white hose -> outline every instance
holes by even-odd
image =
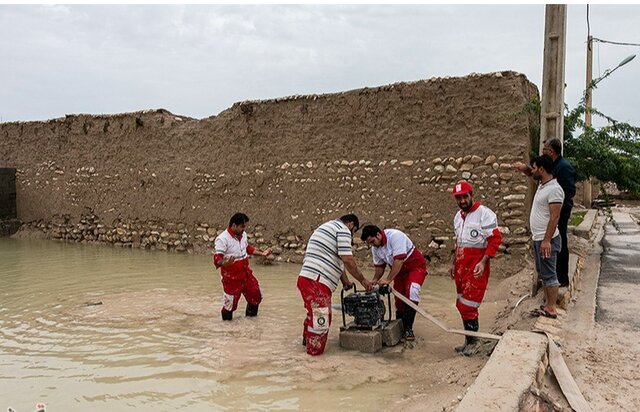
[[[512,312],[519,306],[519,304],[527,298],[530,297],[530,294],[528,293],[524,295],[518,300],[513,309]]]

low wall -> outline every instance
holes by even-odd
[[[16,197],[16,170],[12,168],[0,168],[0,220],[17,218]]]
[[[448,259],[453,242],[452,219],[457,207],[449,193],[454,182],[465,178],[476,186],[476,197],[498,212],[505,240],[502,252],[518,256],[527,242],[526,215],[530,189],[525,178],[512,172],[508,164],[529,154],[531,125],[535,120],[524,108],[538,91],[522,74],[503,72],[457,78],[441,78],[324,95],[300,96],[237,103],[217,116],[198,120],[157,110],[106,116],[74,115],[42,122],[0,123],[0,166],[17,167],[17,201],[19,218],[55,239],[104,242],[143,248],[196,252],[210,249],[217,233],[224,228],[233,212],[242,211],[251,216],[251,239],[257,246],[276,246],[273,259],[300,261],[309,236],[318,224],[348,212],[357,213],[362,222],[405,230],[419,247],[435,259]],[[366,253],[365,246],[358,244],[361,256]]]

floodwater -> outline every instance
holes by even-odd
[[[415,389],[411,371],[454,355],[451,350],[453,340],[446,338],[423,319],[416,319],[417,348],[394,347],[373,355],[341,350],[338,344],[338,327],[342,322],[340,312],[335,312],[326,354],[316,358],[307,356],[300,340],[304,310],[296,286],[297,265],[263,266],[254,261],[252,267],[261,284],[264,297],[258,318],[245,318],[243,298],[233,321],[223,323],[220,318],[221,284],[208,256],[192,256],[101,246],[0,238],[0,410],[12,407],[19,412],[33,410],[36,403],[46,403],[48,411],[129,410],[143,411],[266,410],[378,410],[387,408]],[[446,278],[428,277],[422,294],[428,309],[435,315],[456,320],[453,283]],[[335,292],[334,301],[339,302],[339,292]]]

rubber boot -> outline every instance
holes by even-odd
[[[224,321],[231,321],[233,316],[233,312],[229,311],[223,309],[221,312],[223,322]]]
[[[477,338],[469,336],[465,336],[465,342],[463,345],[455,347],[455,351],[459,353],[463,353],[467,346],[475,344]],[[470,320],[463,321],[463,326],[465,330],[474,331],[478,331],[478,319]]]
[[[257,305],[247,304],[246,310],[245,313],[247,317],[253,317],[257,316],[258,312],[258,309],[259,305]]]
[[[478,350],[478,346],[479,340],[475,337],[471,337],[467,336],[467,342],[463,351],[462,350],[462,354],[466,356],[470,356],[476,354]],[[469,330],[477,332],[479,329],[479,324],[478,319],[468,320],[469,326]]]
[[[416,340],[413,332],[413,326],[416,314],[415,310],[411,308],[406,309],[401,318],[403,323],[405,340],[410,341]]]

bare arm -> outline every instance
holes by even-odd
[[[268,248],[263,251],[258,251],[257,249],[253,251],[252,255],[257,256],[267,256],[272,253],[272,248]]]
[[[384,283],[388,283],[391,282],[400,271],[404,263],[402,259],[394,259],[394,261],[390,271],[386,278],[387,282]]]
[[[557,227],[562,206],[562,203],[554,203],[550,204],[549,203],[550,217],[545,234],[545,235],[540,247],[540,253],[543,258],[548,258],[551,254],[551,246],[550,242]]]
[[[546,242],[551,240],[556,229],[558,224],[559,219],[562,206],[562,203],[554,203],[549,205],[550,213],[550,217],[545,234],[544,239]]]
[[[348,272],[357,280],[358,280],[367,291],[371,289],[371,282],[366,279],[359,269],[353,256],[351,255],[344,256],[340,256],[340,257],[344,264]]]
[[[386,265],[384,266],[375,266],[375,271],[374,276],[372,280],[373,283],[377,282],[383,275],[385,271],[386,267]]]
[[[455,250],[452,256],[451,266],[449,270],[450,277],[453,279],[455,275],[456,256],[456,253]]]
[[[343,285],[343,288],[346,289],[350,289],[353,285],[353,283],[349,280],[348,276],[344,270],[343,272],[340,279]]]
[[[513,168],[518,171],[530,177],[532,176],[532,168],[529,166],[521,162],[514,162],[512,165]]]

